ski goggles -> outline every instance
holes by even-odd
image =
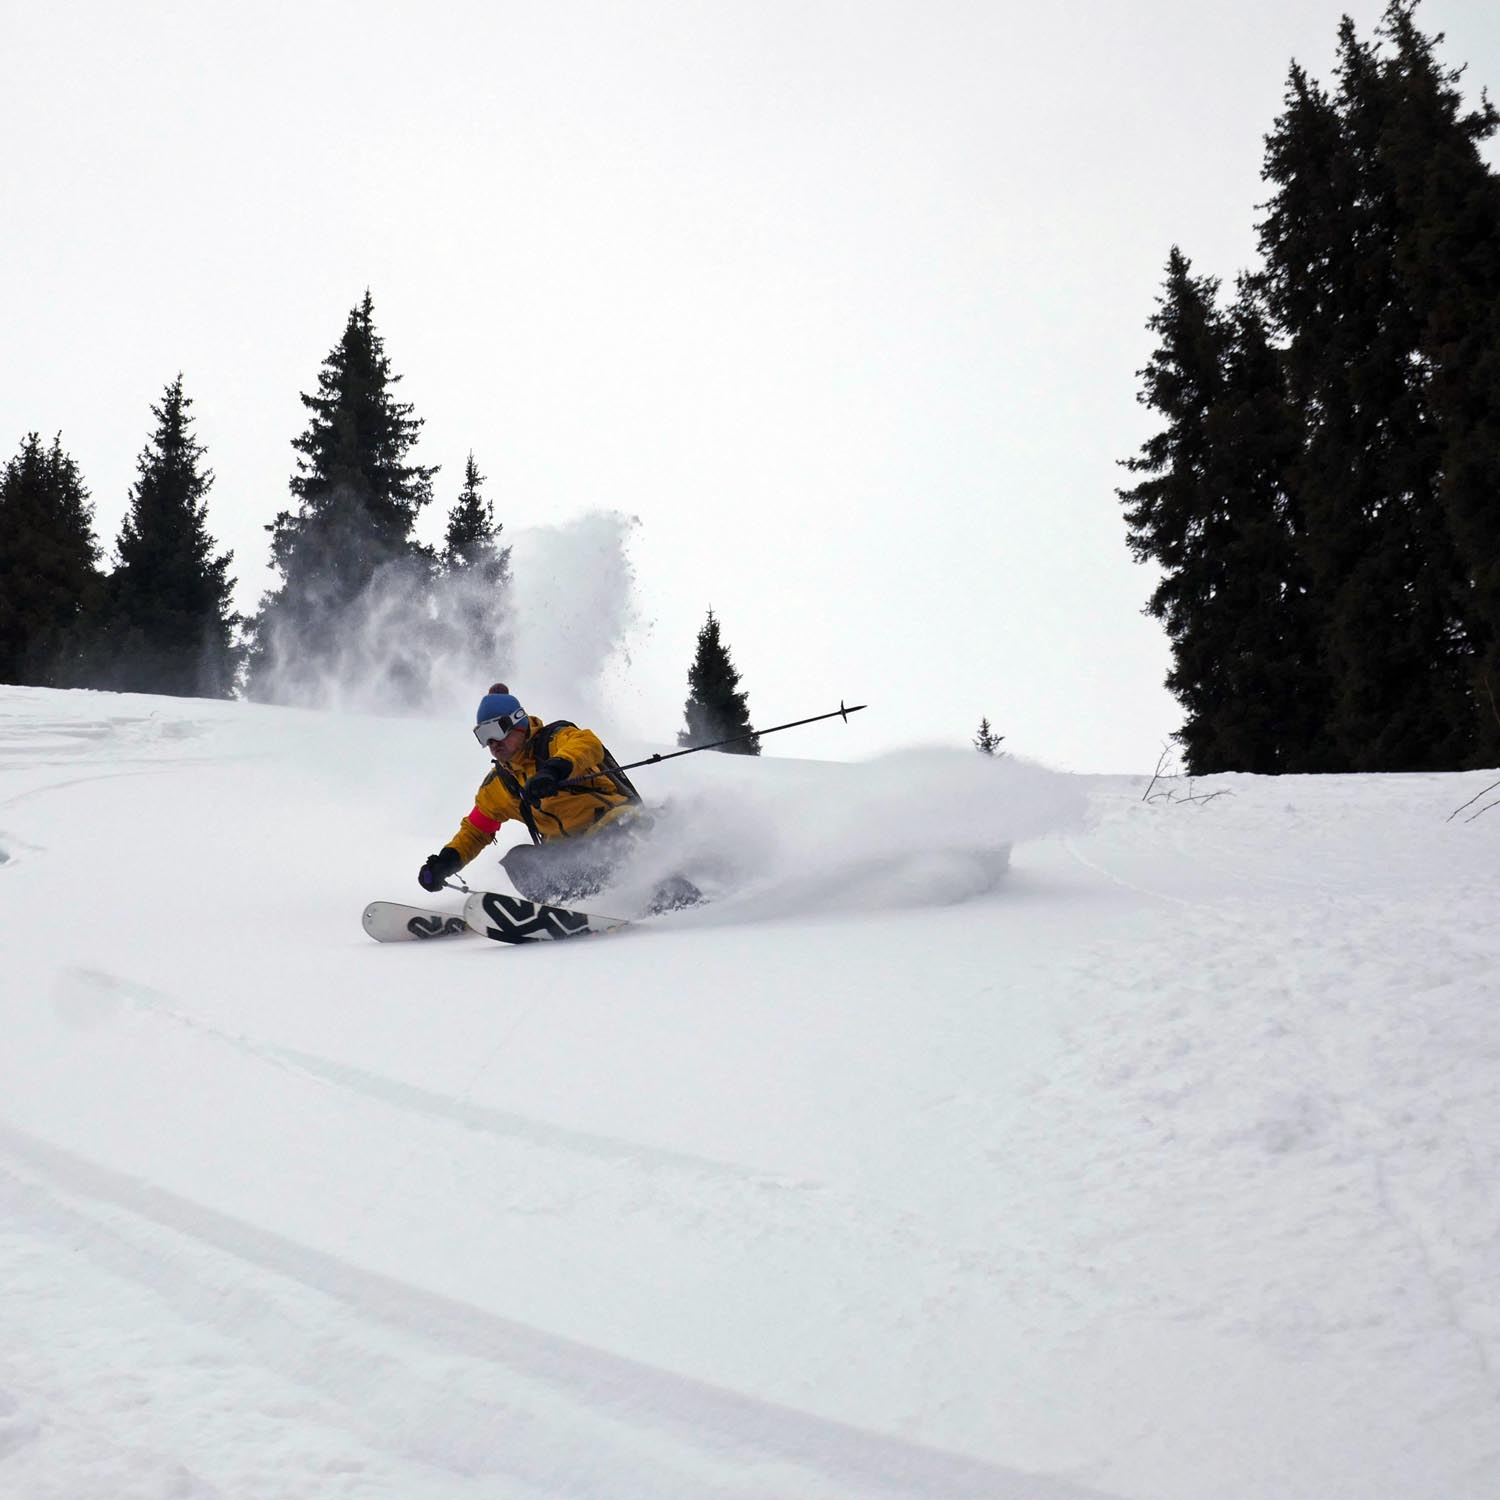
[[[481,747],[486,747],[491,740],[501,741],[514,727],[525,727],[530,723],[525,710],[518,710],[514,713],[499,716],[482,721],[475,726],[474,731],[476,739]]]

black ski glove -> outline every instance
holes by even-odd
[[[433,891],[441,889],[449,876],[456,873],[462,867],[462,860],[457,850],[446,845],[441,851],[428,857],[418,874],[418,882],[424,890]]]
[[[523,792],[524,801],[534,804],[558,792],[560,784],[570,778],[573,773],[572,761],[562,757],[553,757],[541,763],[536,772],[526,783]]]

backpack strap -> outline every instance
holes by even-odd
[[[603,757],[599,771],[591,773],[591,777],[602,777],[613,783],[616,792],[632,804],[640,804],[643,800],[608,748],[604,747]],[[535,748],[535,757],[538,764],[551,757],[551,744],[554,733],[562,728],[578,728],[572,721],[557,720],[540,728],[529,742]],[[568,789],[586,795],[603,796],[599,789],[571,785]]]
[[[485,784],[492,780],[498,781],[515,799],[520,810],[521,816],[534,845],[543,842],[536,827],[532,811],[522,795],[521,785],[514,773],[497,761],[491,772],[485,779]]]
[[[606,746],[603,763],[603,769],[630,803],[640,805],[643,799],[610,751]]]
[[[523,819],[534,844],[540,844],[542,839],[536,825],[534,812],[552,819],[566,838],[560,817],[542,806],[534,810],[523,800],[521,786],[514,773],[497,762],[490,776],[499,780],[516,799]],[[642,799],[609,750],[605,748],[600,770],[587,774],[590,779],[602,778],[612,783],[617,793],[632,804],[640,804]],[[561,729],[578,727],[572,721],[558,720],[541,726],[526,743],[538,765],[551,757],[553,735]],[[604,792],[596,787],[569,785],[567,789],[575,794],[596,797],[600,804],[595,810],[593,822],[597,822],[608,814],[611,806]]]

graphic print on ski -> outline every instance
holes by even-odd
[[[465,902],[464,915],[470,929],[494,940],[509,943],[523,943],[541,940],[556,940],[612,931],[628,924],[624,920],[539,904],[519,897],[493,892],[475,892]]]
[[[364,910],[362,920],[367,935],[380,942],[393,942],[442,938],[469,934],[469,929],[462,915],[411,906],[401,903],[378,901],[370,903]]]

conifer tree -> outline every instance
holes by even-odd
[[[308,428],[292,443],[299,456],[290,488],[299,503],[296,511],[281,511],[272,525],[272,565],[283,581],[264,601],[256,622],[251,684],[256,696],[289,696],[288,679],[313,677],[338,657],[347,613],[381,568],[404,567],[410,571],[409,588],[420,589],[429,577],[435,558],[412,535],[417,516],[432,497],[431,480],[437,469],[408,462],[423,424],[393,393],[398,381],[373,321],[373,302],[369,291],[349,315],[343,335],[323,363],[316,395],[300,398],[311,414]]]
[[[698,632],[696,654],[688,675],[690,692],[685,707],[686,728],[678,734],[678,744],[685,747],[712,744],[750,731],[746,693],[738,690],[739,675],[721,638],[719,621],[710,608],[705,625]],[[724,749],[732,753],[759,755],[760,749],[758,737],[753,735]]]
[[[1212,607],[1216,502],[1208,478],[1212,466],[1210,414],[1221,398],[1227,341],[1217,303],[1218,283],[1213,278],[1193,276],[1188,258],[1174,245],[1167,264],[1164,290],[1149,326],[1161,342],[1140,375],[1143,385],[1137,399],[1160,413],[1166,424],[1124,466],[1142,477],[1133,488],[1117,492],[1124,506],[1129,548],[1138,561],[1155,561],[1163,571],[1146,611],[1164,622],[1174,661],[1166,683],[1183,704],[1187,720],[1180,734],[1190,762],[1212,739],[1214,649],[1203,621],[1204,609]]]
[[[1182,250],[1173,247],[1159,308],[1149,325],[1162,341],[1143,372],[1140,400],[1166,418],[1166,424],[1125,467],[1143,476],[1133,489],[1122,490],[1131,553],[1164,569],[1147,609],[1165,624],[1172,644],[1172,669],[1166,679],[1188,715],[1179,735],[1189,771],[1277,768],[1280,706],[1266,680],[1287,653],[1281,613],[1296,588],[1278,468],[1288,458],[1276,441],[1280,403],[1275,364],[1266,351],[1263,328],[1246,290],[1229,316],[1218,307],[1218,281],[1194,275]]]
[[[995,755],[1004,736],[998,736],[993,733],[988,717],[982,717],[974,743],[975,748],[981,753],[991,756]]]
[[[1360,770],[1424,769],[1459,764],[1473,749],[1472,642],[1465,622],[1463,569],[1439,499],[1443,442],[1429,396],[1422,313],[1412,295],[1402,244],[1411,222],[1394,188],[1390,152],[1398,130],[1387,68],[1346,19],[1341,27],[1337,97],[1329,97],[1294,67],[1284,112],[1267,142],[1265,176],[1276,188],[1260,231],[1264,268],[1257,280],[1284,346],[1289,392],[1306,434],[1297,469],[1298,499],[1307,521],[1303,549],[1322,613],[1320,648],[1332,692],[1324,739],[1330,766]]]
[[[495,522],[493,504],[481,491],[486,478],[478,471],[472,450],[467,457],[462,488],[448,516],[443,555],[444,566],[449,569],[482,568],[486,580],[501,587],[508,577],[509,547],[500,547],[499,540],[504,525]]]
[[[1425,37],[1414,24],[1415,3],[1392,3],[1379,30],[1392,50],[1382,69],[1382,161],[1398,227],[1396,256],[1420,326],[1429,399],[1440,433],[1438,496],[1462,565],[1459,602],[1473,651],[1472,701],[1476,717],[1470,761],[1490,767],[1500,761],[1500,721],[1492,701],[1500,695],[1500,444],[1500,181],[1479,152],[1500,125],[1500,114],[1485,96],[1476,108],[1466,109],[1459,90],[1461,70],[1444,68],[1435,55],[1443,36]]]
[[[47,449],[33,431],[0,474],[0,682],[59,687],[87,685],[91,639],[89,621],[97,605],[101,579],[97,566],[99,550],[93,529],[93,509],[75,462],[61,449],[60,434]]]
[[[1207,484],[1220,509],[1210,540],[1217,565],[1212,578],[1210,646],[1198,665],[1214,681],[1209,731],[1196,745],[1184,741],[1186,767],[1192,774],[1224,770],[1270,773],[1321,769],[1326,757],[1323,742],[1330,686],[1317,649],[1323,619],[1303,555],[1307,522],[1292,481],[1301,448],[1301,424],[1286,395],[1282,368],[1253,289],[1242,278],[1236,300],[1224,317],[1223,384],[1208,421],[1212,458]]]
[[[109,579],[107,614],[113,663],[109,684],[120,689],[187,696],[226,697],[232,695],[238,659],[232,635],[238,620],[231,607],[230,553],[215,556],[206,521],[207,497],[214,475],[203,466],[205,451],[192,434],[191,399],[185,396],[181,374],[166,387],[161,404],[150,408],[158,424],[137,462],[138,475],[117,544],[118,567]]]
[[[1214,307],[1216,286],[1169,263],[1168,294],[1152,326],[1164,337],[1141,398],[1167,416],[1167,427],[1129,466],[1144,477],[1124,498],[1132,550],[1165,570],[1149,609],[1166,621],[1174,655],[1170,683],[1188,711],[1181,738],[1189,770],[1398,770],[1442,768],[1500,759],[1500,506],[1500,181],[1478,152],[1500,123],[1489,101],[1466,111],[1454,72],[1436,61],[1437,43],[1415,26],[1416,0],[1390,0],[1374,45],[1342,22],[1335,90],[1327,92],[1293,64],[1283,109],[1267,139],[1263,176],[1272,189],[1259,228],[1261,265],[1227,315]]]
[[[494,519],[493,503],[481,492],[484,482],[471,451],[466,460],[463,487],[448,517],[442,561],[445,575],[443,593],[447,623],[459,632],[458,653],[480,663],[498,660],[506,655],[510,548],[499,544],[503,526]]]
[[[1148,324],[1162,341],[1144,371],[1140,399],[1166,418],[1166,425],[1125,466],[1144,478],[1122,492],[1131,549],[1138,560],[1154,560],[1164,570],[1147,611],[1165,622],[1173,650],[1167,682],[1187,714],[1178,736],[1190,774],[1233,769],[1266,772],[1305,767],[1322,726],[1313,711],[1322,685],[1310,649],[1312,612],[1297,546],[1298,515],[1284,479],[1297,451],[1297,428],[1281,387],[1280,369],[1252,291],[1243,284],[1229,313],[1219,310],[1217,280],[1192,276],[1189,260],[1174,246],[1158,311]]]

